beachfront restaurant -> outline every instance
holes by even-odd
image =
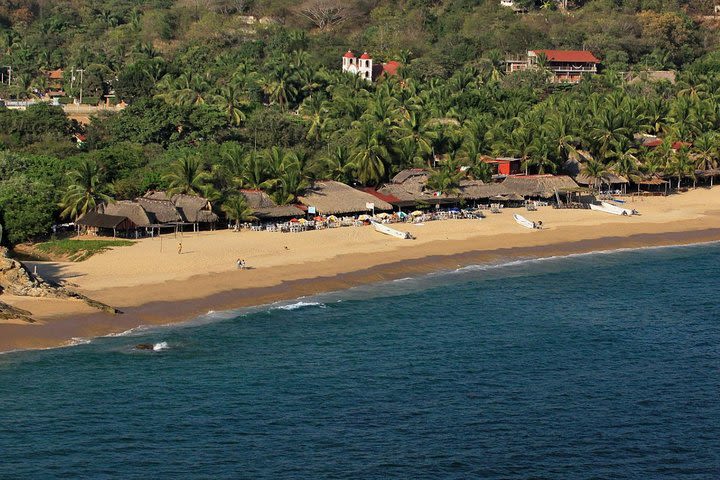
[[[320,215],[324,216],[335,215],[341,215],[346,216],[364,214],[371,212],[384,212],[393,210],[393,205],[375,196],[342,183],[330,180],[315,182],[298,200],[303,207],[307,209],[308,215]]]
[[[112,237],[117,237],[119,232],[124,232],[125,236],[129,236],[129,232],[135,228],[135,224],[128,218],[124,216],[109,215],[92,210],[87,212],[75,222],[78,229],[79,234],[82,229],[86,235],[103,235],[112,233]]]
[[[247,203],[253,214],[259,221],[264,222],[270,221],[279,222],[286,221],[293,218],[305,216],[305,212],[294,205],[277,205],[268,194],[260,190],[243,189],[245,190],[240,190],[240,194],[245,198]]]

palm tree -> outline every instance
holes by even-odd
[[[461,180],[464,176],[454,161],[449,161],[440,167],[441,168],[432,172],[428,178],[426,185],[426,189],[448,195],[454,194],[458,192]]]
[[[204,169],[202,163],[197,157],[189,156],[184,156],[175,162],[170,173],[163,178],[169,183],[169,192],[173,193],[194,194],[198,195],[201,194],[209,179],[209,174]]]
[[[63,209],[61,215],[65,218],[69,218],[76,220],[81,216],[97,207],[98,203],[105,202],[113,202],[112,198],[102,192],[102,187],[99,167],[95,162],[83,161],[76,169],[70,172],[71,184],[67,189],[60,205]]]
[[[227,116],[231,123],[236,126],[240,126],[242,122],[247,118],[243,110],[247,106],[251,103],[242,90],[233,84],[229,84],[218,89],[217,94],[213,96],[213,104],[217,105]]]
[[[593,181],[593,186],[595,190],[599,191],[604,178],[609,172],[606,165],[602,162],[596,159],[590,158],[581,166],[581,171],[585,176]]]
[[[364,122],[357,127],[353,133],[354,140],[352,147],[352,164],[358,179],[363,185],[379,185],[386,175],[386,163],[389,157],[389,153],[384,143],[383,133],[383,129],[379,128],[374,124],[369,122]]]
[[[638,152],[635,148],[631,148],[625,151],[615,154],[616,160],[609,169],[617,175],[624,177],[629,180],[634,181],[638,180],[639,176],[639,162],[636,156]],[[623,185],[623,189],[626,189],[626,185]]]
[[[254,221],[258,218],[255,216],[253,211],[248,204],[246,198],[240,194],[235,194],[228,197],[223,204],[221,208],[228,218],[235,221],[235,227],[238,228],[241,222]]]
[[[705,171],[718,168],[718,138],[716,134],[712,133],[705,133],[696,139],[692,148],[695,160],[696,160],[696,169]]]
[[[667,166],[666,173],[677,177],[678,181],[677,186],[678,190],[681,186],[681,183],[684,178],[691,178],[695,181],[696,178],[695,173],[695,167],[689,157],[687,149],[683,148],[673,154]]]

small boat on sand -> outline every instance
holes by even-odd
[[[625,216],[630,216],[638,213],[634,210],[624,208],[611,204],[607,202],[601,202],[601,205],[590,204],[590,209],[595,211],[599,211],[611,214]]]
[[[372,224],[375,230],[381,233],[402,239],[415,239],[409,232],[403,232],[392,228],[378,222],[372,221]]]
[[[541,225],[539,221],[536,225],[536,223],[531,221],[520,215],[514,213],[513,217],[516,222],[520,225],[526,228],[533,229],[540,228]]]

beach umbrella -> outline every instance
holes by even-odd
[[[293,218],[289,221],[293,223],[297,223],[300,221],[296,218]]]
[[[362,221],[366,221],[370,220],[371,217],[369,215],[365,214],[358,216],[358,220]]]
[[[307,221],[307,220],[303,218],[301,218],[300,220],[299,218],[299,223],[303,224],[308,222]]]
[[[318,216],[314,217],[314,220],[318,222],[320,222],[324,221],[324,218],[321,216]]]
[[[411,213],[412,216],[420,216],[424,214],[424,212],[417,210]]]
[[[406,218],[408,215],[405,213],[401,211],[397,213],[398,217],[402,219]]]
[[[337,216],[331,215],[327,218],[328,221],[333,222],[337,222],[338,220]]]
[[[390,218],[389,217],[391,216],[387,213],[384,213],[384,212],[377,215],[375,216],[382,219]]]
[[[456,207],[449,209],[449,212],[454,213],[460,213],[460,209]]]

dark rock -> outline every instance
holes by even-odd
[[[31,313],[25,310],[17,308],[7,304],[0,302],[0,320],[19,320],[24,321],[28,323],[35,323],[35,320],[31,317]]]
[[[79,293],[57,284],[45,280],[41,277],[32,273],[20,262],[8,257],[6,248],[0,246],[0,293],[6,292],[13,295],[28,297],[73,298],[81,300],[92,307],[111,314],[118,314],[123,312],[115,308],[89,298]]]
[[[154,344],[142,343],[141,344],[137,344],[134,348],[137,350],[153,350],[154,348]]]

